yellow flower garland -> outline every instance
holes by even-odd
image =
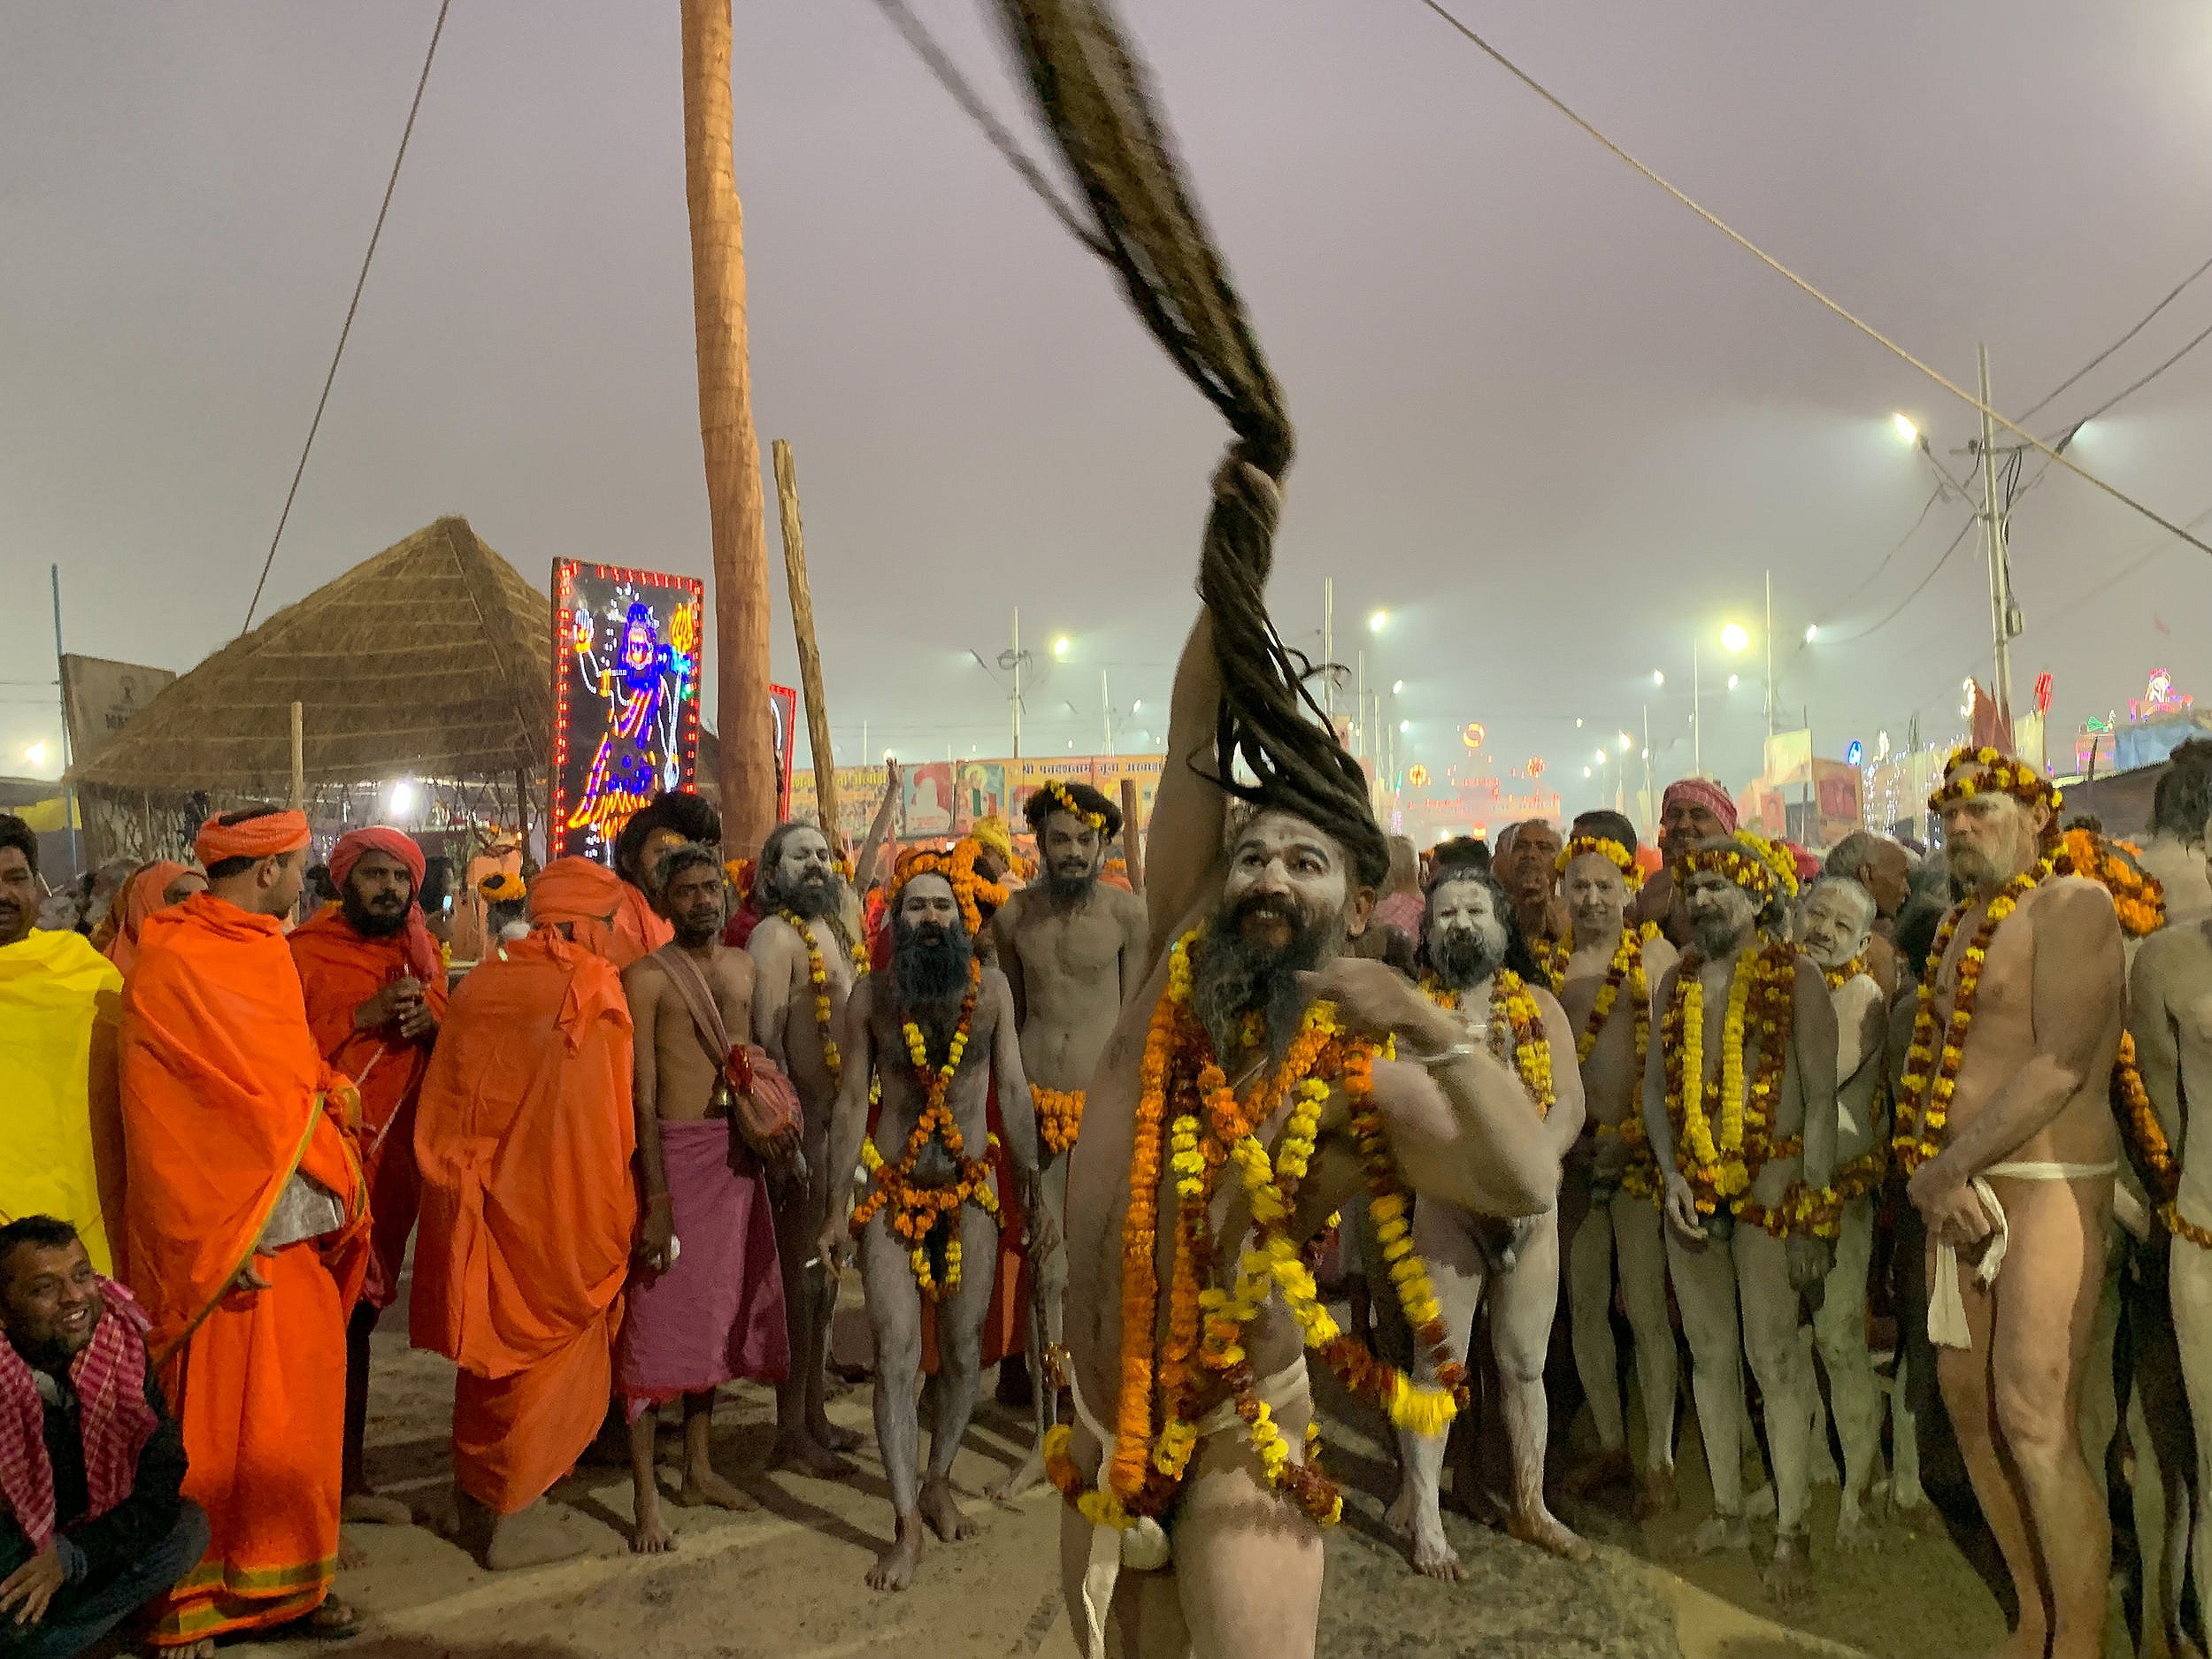
[[[1064,781],[1051,779],[1042,786],[1042,792],[1051,797],[1055,810],[1065,812],[1087,825],[1103,838],[1106,834],[1107,819],[1103,813],[1085,810],[1077,803]],[[1044,826],[1036,825],[1032,827],[1041,834]]]
[[[1769,940],[1741,950],[1734,965],[1724,1021],[1724,1046],[1719,1077],[1709,1086],[1704,1080],[1704,1002],[1701,956],[1694,949],[1682,957],[1662,1030],[1667,1108],[1676,1133],[1678,1167],[1695,1193],[1699,1210],[1737,1210],[1767,1159],[1787,1149],[1771,1145],[1769,1133],[1786,1054],[1787,1024],[1794,999],[1795,953],[1786,942]],[[1759,1070],[1747,1080],[1742,1064],[1747,1038],[1755,1019],[1760,1039]]]
[[[826,1075],[833,1095],[841,1084],[841,1056],[833,1036],[832,1002],[825,957],[809,921],[788,909],[780,911],[780,918],[797,933],[806,947],[810,978],[814,992],[816,1020]]]

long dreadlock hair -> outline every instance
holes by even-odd
[[[1260,809],[1286,811],[1310,821],[1337,841],[1366,886],[1379,887],[1388,876],[1388,845],[1374,817],[1365,772],[1340,743],[1309,688],[1312,662],[1284,643],[1264,604],[1284,479],[1295,447],[1286,408],[1223,264],[1189,196],[1145,73],[1128,48],[1108,0],[999,0],[1002,17],[1041,113],[1089,210],[1069,207],[1063,221],[1081,226],[1083,241],[1116,269],[1140,318],[1184,373],[1221,412],[1236,434],[1215,477],[1196,588],[1210,615],[1221,687],[1210,770],[1191,764],[1224,791]]]

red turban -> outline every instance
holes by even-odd
[[[429,933],[419,900],[426,871],[426,857],[418,844],[403,832],[386,826],[372,826],[349,832],[334,844],[327,862],[332,879],[342,895],[350,875],[363,856],[375,851],[400,860],[408,872],[411,886],[410,905],[404,926],[404,952],[416,978],[426,983],[439,979],[443,974],[442,956],[436,941]]]
[[[227,858],[244,857],[257,860],[306,849],[311,841],[309,822],[304,813],[295,810],[265,813],[227,826],[220,821],[220,815],[208,818],[198,830],[194,843],[195,856],[204,866],[211,866]]]
[[[1732,835],[1740,826],[1737,808],[1724,787],[1713,780],[1690,776],[1668,786],[1663,796],[1662,812],[1679,798],[1685,798],[1706,807],[1722,825],[1724,833]]]
[[[547,864],[530,885],[531,920],[534,926],[551,922],[571,923],[575,941],[611,961],[617,956],[617,943],[611,922],[622,902],[624,883],[612,871],[588,858],[570,855]]]

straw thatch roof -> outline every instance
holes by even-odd
[[[160,691],[130,723],[74,774],[76,782],[109,789],[167,794],[189,791],[284,798],[290,783],[290,704],[303,704],[304,780],[310,787],[405,776],[495,779],[546,765],[551,720],[550,600],[476,536],[465,518],[449,516],[411,535],[271,618]]]

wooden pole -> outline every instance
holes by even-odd
[[[775,825],[776,779],[769,696],[770,613],[758,446],[750,410],[741,204],[733,184],[731,0],[681,0],[683,89],[687,196],[691,234],[701,426],[710,523],[717,632],[720,794],[726,842],[737,849],[757,848]]]
[[[819,654],[812,611],[794,457],[788,442],[778,438],[772,444],[790,604],[797,643],[803,693],[806,704],[819,825],[834,854],[841,845],[833,761]]]
[[[290,703],[289,724],[290,750],[290,793],[288,805],[294,810],[301,810],[304,806],[303,706],[298,700]]]
[[[1123,817],[1123,836],[1125,864],[1132,888],[1141,895],[1143,889],[1143,856],[1141,827],[1139,821],[1139,792],[1136,779],[1125,776],[1119,782],[1120,803]]]

